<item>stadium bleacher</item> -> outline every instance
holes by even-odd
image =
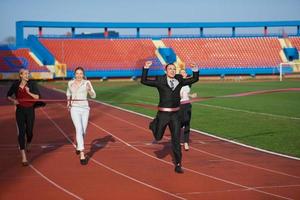
[[[290,37],[289,40],[290,40],[292,45],[298,49],[299,52],[300,50],[300,37]]]
[[[154,62],[154,66],[158,67],[162,65],[155,54],[156,48],[150,39],[49,39],[41,38],[40,41],[44,46],[50,50],[50,51],[60,63],[64,63],[68,65],[68,70],[73,70],[78,66],[82,66],[86,68],[86,70],[111,69],[111,70],[130,69],[140,68],[146,59],[150,59]]]
[[[277,66],[281,63],[281,59],[279,55],[281,48],[280,44],[277,38],[269,37],[258,37],[256,38],[204,38],[206,39],[198,38],[199,39],[191,38],[167,39],[163,39],[164,43],[175,50],[176,54],[180,57],[182,61],[187,63],[194,62],[198,63],[202,68],[209,67],[264,67]]]
[[[26,68],[33,72],[50,72],[47,68],[43,66],[39,66],[35,60],[29,55],[30,50],[27,48],[19,48],[21,49],[13,50],[0,50],[0,68],[1,72],[15,72],[19,71],[20,68]]]
[[[80,66],[86,69],[86,76],[103,78],[112,77],[137,77],[141,75],[141,68],[146,60],[150,60],[154,63],[149,73],[153,76],[163,74],[163,64],[168,62],[167,57],[161,54],[158,50],[170,48],[175,58],[179,58],[177,65],[182,66],[182,61],[188,65],[192,62],[197,63],[201,69],[201,75],[213,76],[238,75],[249,75],[253,77],[259,74],[278,74],[280,63],[297,60],[298,56],[289,56],[287,47],[291,46],[284,43],[289,40],[283,40],[281,35],[269,35],[266,26],[299,26],[300,22],[294,21],[263,22],[259,23],[250,22],[230,23],[173,23],[169,24],[161,23],[98,23],[70,22],[64,23],[60,22],[20,21],[16,23],[16,46],[11,49],[0,49],[0,73],[16,72],[21,66],[37,72],[50,72],[55,77],[73,77],[73,71],[76,67]],[[184,35],[172,36],[172,28],[182,28],[182,26],[189,28],[200,28],[200,35]],[[168,30],[168,36],[162,35],[158,36],[140,35],[140,28],[163,28]],[[44,35],[42,27],[49,28],[60,27],[71,28],[71,33],[64,35]],[[233,34],[225,35],[204,35],[204,29],[223,27],[231,28]],[[255,35],[239,34],[235,32],[237,28],[254,27],[264,27],[264,33]],[[122,36],[118,34],[112,37],[107,33],[117,27],[124,28],[136,29],[136,35]],[[96,28],[104,28],[105,33],[93,34],[76,34],[75,29],[85,27]],[[300,50],[300,32],[298,27],[296,36],[286,35],[294,47],[293,51]],[[39,34],[24,37],[24,29],[30,27],[38,27]],[[282,73],[292,73],[297,71],[294,66],[285,66]]]

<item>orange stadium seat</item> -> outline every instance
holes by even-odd
[[[291,42],[293,47],[295,47],[299,50],[297,51],[300,51],[300,37],[289,37],[289,39]]]
[[[279,54],[281,47],[279,42],[277,38],[269,37],[267,38],[258,37],[254,38],[202,38],[166,39],[162,39],[166,46],[173,48],[176,53],[181,59],[182,61],[187,63],[192,62],[196,62],[202,67],[262,67],[277,66],[281,61]]]
[[[87,70],[108,69],[114,70],[117,69],[130,69],[139,68],[142,66],[145,59],[152,59],[155,66],[161,66],[159,61],[155,54],[156,49],[154,45],[150,39],[51,39],[39,38],[40,42],[53,54],[57,61],[67,64],[69,70],[71,70],[78,66],[84,66]]]

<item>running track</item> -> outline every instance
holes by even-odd
[[[244,199],[300,199],[300,161],[273,155],[234,144],[194,132],[191,135],[191,149],[187,152],[183,151],[183,158],[184,174],[176,174],[173,167],[169,139],[169,132],[166,132],[165,137],[159,144],[151,144],[152,136],[149,130],[147,129],[150,119],[140,115],[97,102],[90,102],[91,112],[87,136],[85,140],[87,151],[91,158],[87,166],[80,166],[79,160],[74,151],[74,128],[68,112],[64,104],[48,104],[45,108],[37,109],[35,130],[32,148],[29,154],[30,167],[22,167],[16,141],[16,129],[14,117],[14,107],[6,104],[0,105],[1,110],[0,115],[1,124],[0,145],[1,154],[0,159],[0,199],[120,199],[209,199],[213,200],[222,199]],[[63,94],[49,89],[43,88],[43,98],[52,97],[64,98]],[[1,96],[5,96],[6,89],[2,87],[0,90]]]

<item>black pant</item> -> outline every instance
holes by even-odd
[[[184,142],[187,143],[189,142],[190,128],[191,115],[191,111],[192,105],[189,103],[185,104],[181,104],[180,109],[180,114],[181,128],[185,127],[184,128],[184,135],[183,133],[184,138]]]
[[[159,111],[157,114],[156,118],[150,123],[150,127],[149,127],[152,131],[155,139],[158,141],[162,139],[166,128],[168,125],[171,133],[171,138],[173,154],[174,154],[175,164],[181,164],[182,154],[181,155],[180,136],[180,127],[179,112],[165,112]]]
[[[16,112],[16,118],[18,129],[18,139],[20,150],[24,150],[25,148],[26,143],[31,143],[33,135],[33,129],[35,117],[35,112],[33,107],[27,107],[29,108],[21,107],[17,107]]]

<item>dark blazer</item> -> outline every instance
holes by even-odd
[[[7,93],[7,97],[10,97],[15,96],[17,100],[18,96],[18,92],[19,86],[21,82],[20,80],[16,80],[18,81],[14,81]],[[38,95],[41,99],[41,96],[38,88],[36,82],[29,80],[27,83],[27,85],[31,93]],[[37,101],[33,106],[34,108],[41,107],[46,105],[46,103],[41,101]]]
[[[143,68],[141,80],[141,83],[148,86],[155,87],[158,89],[159,95],[159,107],[171,108],[175,108],[180,106],[180,91],[182,87],[186,85],[190,85],[198,81],[199,79],[199,71],[195,72],[193,72],[193,76],[190,78],[185,79],[180,75],[179,74],[175,76],[175,79],[177,79],[179,83],[176,88],[172,91],[167,82],[167,77],[166,75],[162,76],[158,76],[153,79],[148,79],[147,75],[149,70],[150,69],[147,69]]]

